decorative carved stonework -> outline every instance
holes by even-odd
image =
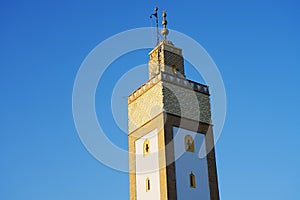
[[[184,60],[182,54],[182,49],[176,47],[169,41],[162,41],[149,53],[150,59],[148,64],[149,68],[149,79],[153,78],[155,76],[161,72],[173,73],[174,69],[180,73],[184,76],[185,76],[184,67]]]
[[[184,117],[188,119],[199,121],[209,124],[211,123],[211,117],[209,95],[209,91],[207,86],[173,75],[162,72],[161,73],[148,81],[135,91],[128,97],[128,116],[129,120],[128,124],[129,128],[129,133],[146,123],[163,111],[175,115]]]

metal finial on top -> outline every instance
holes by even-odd
[[[161,33],[164,37],[164,40],[167,40],[167,35],[169,34],[169,30],[167,28],[167,22],[166,17],[167,15],[165,10],[164,9],[162,15],[163,19],[162,22],[163,28],[161,32]]]

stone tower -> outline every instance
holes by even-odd
[[[148,64],[149,80],[128,96],[129,159],[130,179],[130,200],[215,200],[219,199],[215,156],[210,107],[210,96],[208,86],[186,79],[184,67],[184,59],[182,55],[182,49],[175,47],[173,43],[167,40],[168,31],[167,27],[166,14],[167,13],[163,12],[163,25],[162,34],[165,38],[149,53],[150,59]],[[204,152],[205,157],[199,157],[199,151]]]

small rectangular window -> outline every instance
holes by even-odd
[[[150,179],[148,177],[146,180],[146,192],[149,192],[150,190]]]
[[[192,188],[196,188],[196,183],[195,176],[191,171],[190,176],[190,187]]]
[[[143,147],[143,155],[145,156],[150,153],[150,142],[147,138],[144,142]]]

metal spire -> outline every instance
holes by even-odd
[[[156,19],[156,36],[157,44],[159,44],[159,36],[158,21],[158,7],[155,7],[154,10],[156,12],[150,15],[150,18],[151,20],[153,15]]]

